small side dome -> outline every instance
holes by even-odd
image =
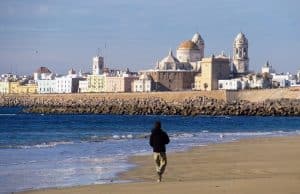
[[[192,41],[190,40],[188,40],[183,42],[179,45],[178,49],[182,49],[193,50],[199,50],[198,46]]]

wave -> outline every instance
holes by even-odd
[[[245,131],[229,132],[211,132],[207,130],[203,130],[198,132],[174,132],[169,133],[170,139],[177,140],[198,139],[198,138],[202,139],[213,140],[218,140],[228,138],[237,138],[254,137],[263,136],[261,137],[270,136],[278,136],[287,135],[300,134],[300,130],[290,131],[289,132],[280,130],[276,131],[261,131],[249,132]],[[85,137],[79,140],[69,141],[61,141],[45,142],[37,144],[31,145],[0,145],[0,149],[10,148],[13,149],[20,149],[43,148],[48,148],[55,147],[59,145],[64,145],[78,143],[94,143],[108,141],[122,141],[126,140],[127,141],[141,139],[149,139],[151,133],[132,134],[119,134],[103,136],[99,135],[94,135],[87,137]]]
[[[14,116],[18,114],[3,113],[0,113],[0,116]]]
[[[144,134],[135,134],[137,135],[129,134],[116,135],[100,136],[95,135],[88,137],[86,137],[82,139],[82,142],[100,142],[108,140],[124,140],[141,139],[146,139],[151,135],[147,133],[142,133]]]
[[[59,141],[55,142],[46,142],[38,144],[32,145],[15,145],[1,146],[1,148],[6,148],[19,149],[23,149],[40,148],[48,148],[55,147],[59,145],[64,145],[71,144],[75,143],[72,141]]]

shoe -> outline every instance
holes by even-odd
[[[160,172],[158,172],[158,177],[157,182],[161,182],[162,176]]]

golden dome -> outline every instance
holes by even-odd
[[[179,45],[178,49],[184,49],[195,50],[199,50],[198,46],[192,41],[190,40],[188,40],[183,42]]]

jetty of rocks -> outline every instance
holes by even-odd
[[[136,115],[181,115],[185,116],[208,115],[236,115],[259,116],[300,116],[300,94],[298,98],[281,98],[265,99],[261,101],[252,101],[234,98],[226,99],[229,95],[221,92],[212,94],[219,95],[215,98],[211,95],[196,95],[196,93],[185,95],[183,93],[169,92],[169,94],[156,95],[155,93],[147,94],[106,94],[96,95],[98,94],[74,95],[33,95],[29,96],[23,95],[12,95],[0,96],[0,106],[5,106],[9,107],[16,106],[24,107],[24,112],[44,114],[113,114]],[[168,95],[168,97],[162,96]]]

